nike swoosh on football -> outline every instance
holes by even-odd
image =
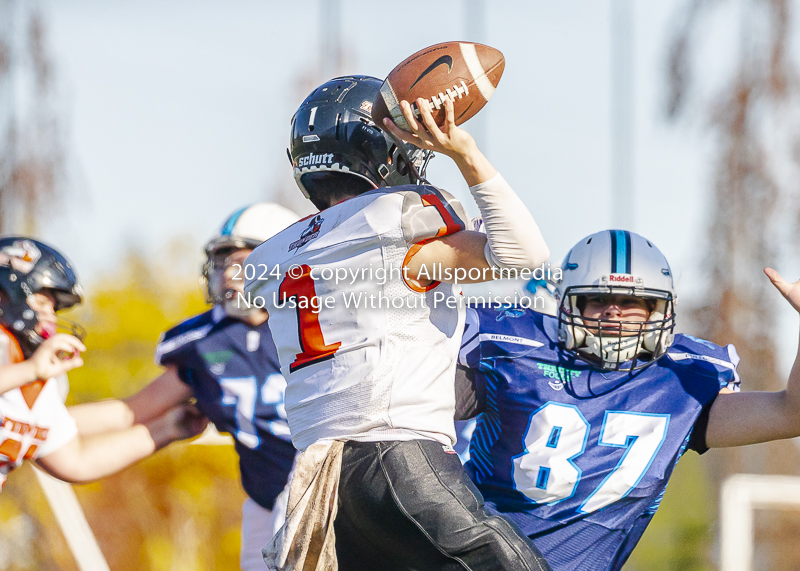
[[[411,86],[408,91],[409,91],[420,81],[427,75],[435,69],[441,65],[448,65],[448,75],[452,69],[453,61],[452,57],[448,55],[444,55],[439,58],[434,62],[425,70],[422,73],[417,79]]]

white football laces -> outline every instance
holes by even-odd
[[[437,95],[432,96],[428,101],[432,108],[436,110],[441,109],[447,98],[454,102],[455,102],[456,98],[462,99],[464,95],[469,95],[469,90],[465,81],[461,80],[461,85],[454,85],[452,89],[446,89],[444,93],[441,92]],[[420,112],[415,101],[411,105],[414,116],[418,118],[420,117]]]

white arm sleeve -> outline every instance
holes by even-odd
[[[534,219],[528,209],[499,173],[487,181],[471,187],[470,191],[476,202],[480,211],[488,240],[484,251],[487,262],[494,267],[510,269],[535,268],[546,262],[549,257],[549,250]]]

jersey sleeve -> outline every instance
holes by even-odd
[[[706,443],[706,435],[710,410],[715,399],[704,406],[701,413],[695,422],[690,436],[688,441],[687,448],[696,452],[701,455],[708,451],[709,449]]]
[[[160,337],[156,347],[154,358],[155,363],[159,366],[164,367],[174,364],[176,353],[170,342],[172,340],[166,337],[169,332],[163,332]]]
[[[168,330],[162,334],[158,342],[154,359],[157,365],[165,367],[170,365],[180,367],[186,360],[193,349],[195,343],[206,336],[214,325],[213,310],[188,320]]]
[[[740,359],[734,345],[720,346],[705,340],[683,334],[678,336],[666,356],[676,364],[688,368],[691,372],[690,378],[694,379],[693,384],[701,384],[705,386],[712,378],[715,382],[716,394],[719,390],[726,389],[736,392],[740,390],[741,381],[737,370]]]
[[[728,369],[728,373],[720,379],[720,389],[726,388],[734,392],[739,392],[741,388],[741,380],[738,373],[738,366],[740,358],[734,345],[730,344],[725,347],[725,350],[728,356],[728,360],[731,364],[732,368]]]
[[[706,441],[706,434],[710,411],[720,391],[740,392],[741,381],[738,372],[739,356],[734,345],[718,346],[704,340],[688,336],[683,336],[691,341],[682,343],[677,349],[689,349],[685,352],[677,351],[671,351],[668,355],[677,362],[692,363],[697,373],[698,383],[701,379],[714,380],[714,392],[705,400],[701,411],[694,423],[691,434],[688,441],[687,448],[701,454],[709,450]]]
[[[430,239],[448,235],[472,227],[463,205],[448,192],[429,186],[420,186],[405,192],[402,208],[401,222],[404,238],[409,246]]]
[[[23,362],[25,359],[19,343],[13,335],[0,325],[0,365],[14,364]]]

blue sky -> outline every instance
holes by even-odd
[[[202,245],[230,212],[251,201],[270,200],[279,187],[296,193],[285,152],[291,115],[309,89],[320,65],[320,1],[103,1],[51,0],[42,2],[68,129],[69,200],[42,230],[43,237],[68,252],[91,288],[91,280],[115,267],[121,249],[130,244],[158,257],[166,242],[179,235],[196,244],[198,264]],[[481,114],[482,148],[535,214],[557,263],[578,238],[611,225],[610,2],[593,0],[537,1],[492,0],[488,2],[482,41],[503,51],[507,61],[504,76],[490,103]],[[634,85],[633,91],[635,216],[625,227],[646,235],[664,251],[680,279],[698,262],[697,242],[706,239],[703,224],[710,174],[711,141],[698,120],[669,124],[664,119],[666,53],[672,25],[683,2],[636,2],[633,9]],[[425,10],[398,10],[395,4],[342,0],[342,35],[348,72],[385,76],[399,61],[426,45],[464,37],[464,2],[425,2]],[[450,159],[437,157],[429,170],[430,179],[462,198],[477,213]],[[725,45],[724,31],[703,41]],[[723,73],[725,57],[707,73]]]

